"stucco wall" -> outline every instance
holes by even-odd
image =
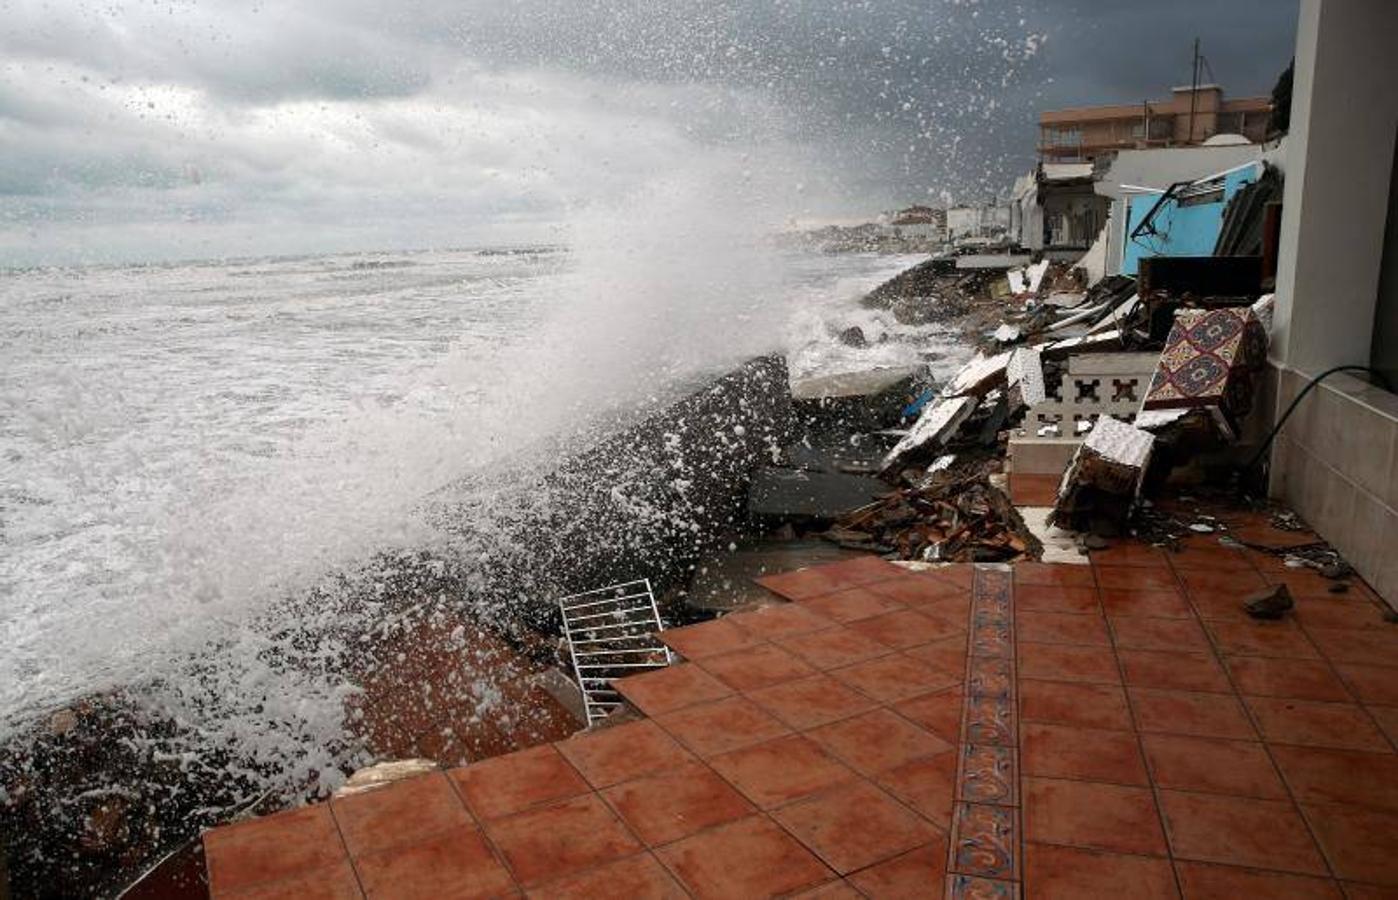
[[[1392,36],[1398,32],[1398,5],[1387,0],[1303,0],[1301,5],[1277,284],[1276,320],[1271,348],[1278,411],[1283,410],[1306,382],[1330,366],[1368,363],[1383,255],[1398,114],[1398,94],[1391,88],[1398,76],[1398,58],[1392,51]],[[1398,605],[1398,460],[1398,397],[1345,375],[1333,376],[1304,400],[1282,432],[1272,458],[1272,488],[1342,552],[1391,605]]]

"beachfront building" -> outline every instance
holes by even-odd
[[[1094,171],[1091,163],[1040,163],[1034,171],[1016,180],[1009,208],[1011,236],[1020,246],[1033,251],[1041,251],[1049,258],[1069,260],[1080,258],[1101,231],[1106,217],[1107,202],[1094,192]]]
[[[1089,162],[1114,151],[1143,148],[1192,146],[1231,139],[1239,143],[1258,143],[1266,139],[1272,104],[1268,97],[1225,98],[1223,89],[1214,83],[1173,88],[1169,100],[1113,105],[1046,110],[1040,114],[1038,152],[1040,160],[1047,163]]]
[[[1241,144],[1122,150],[1095,162],[1094,190],[1107,204],[1103,235],[1105,272],[1135,274],[1134,260],[1143,254],[1156,255],[1187,247],[1156,234],[1148,238],[1130,236],[1135,226],[1169,187],[1185,182],[1198,182],[1201,188],[1195,192],[1190,206],[1200,218],[1208,206],[1208,222],[1213,228],[1206,236],[1208,247],[1189,246],[1192,252],[1212,253],[1224,205],[1243,178],[1256,178],[1256,168],[1265,161],[1284,170],[1285,140],[1268,145]],[[1203,190],[1222,178],[1220,191]]]
[[[900,237],[925,239],[932,241],[943,241],[947,235],[947,211],[923,205],[914,205],[889,214],[887,218],[887,227]]]
[[[1010,212],[1008,204],[993,200],[979,204],[962,204],[949,208],[946,212],[947,239],[952,241],[978,238],[992,238],[1005,234],[1010,225]]]

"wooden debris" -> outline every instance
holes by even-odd
[[[1024,555],[1036,543],[1006,496],[992,486],[980,472],[958,476],[944,471],[933,473],[914,486],[902,488],[871,504],[840,519],[827,538],[845,545],[857,542],[867,547],[886,548],[902,559],[929,561],[1005,561]]]

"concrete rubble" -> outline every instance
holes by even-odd
[[[342,786],[335,790],[333,796],[341,798],[368,792],[407,778],[438,770],[442,767],[436,761],[425,759],[408,759],[381,762],[355,771]]]
[[[1138,497],[1155,438],[1149,433],[1106,415],[1099,418],[1071,461],[1061,484],[1058,499],[1048,518],[1050,524],[1074,530],[1113,534],[1120,534]]]
[[[1270,325],[1273,298],[1252,256],[1261,234],[1260,202],[1232,211],[1212,257],[1141,256],[1139,275],[1111,273],[1119,265],[1091,244],[1102,260],[1071,262],[966,247],[955,257],[930,260],[874,292],[883,304],[915,283],[951,306],[972,308],[962,326],[981,351],[937,391],[928,391],[904,412],[910,417],[882,462],[881,477],[899,487],[876,504],[839,519],[836,531],[843,544],[871,546],[897,556],[940,554],[948,509],[928,506],[916,517],[907,511],[932,502],[921,492],[942,486],[968,467],[980,466],[988,489],[1013,492],[1022,477],[1059,480],[1050,507],[1047,484],[1019,509],[1031,526],[1016,543],[1052,544],[1057,555],[1073,534],[1123,532],[1148,519],[1149,493],[1161,484],[1205,484],[1242,459]],[[978,271],[988,278],[978,285],[957,278]],[[1265,196],[1276,197],[1280,188],[1270,182]]]

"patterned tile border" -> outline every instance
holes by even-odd
[[[965,698],[948,864],[947,900],[972,900],[976,898],[1017,898],[1021,896],[1020,805],[1018,790],[1018,746],[1012,575],[1008,565],[977,565],[974,570]]]

